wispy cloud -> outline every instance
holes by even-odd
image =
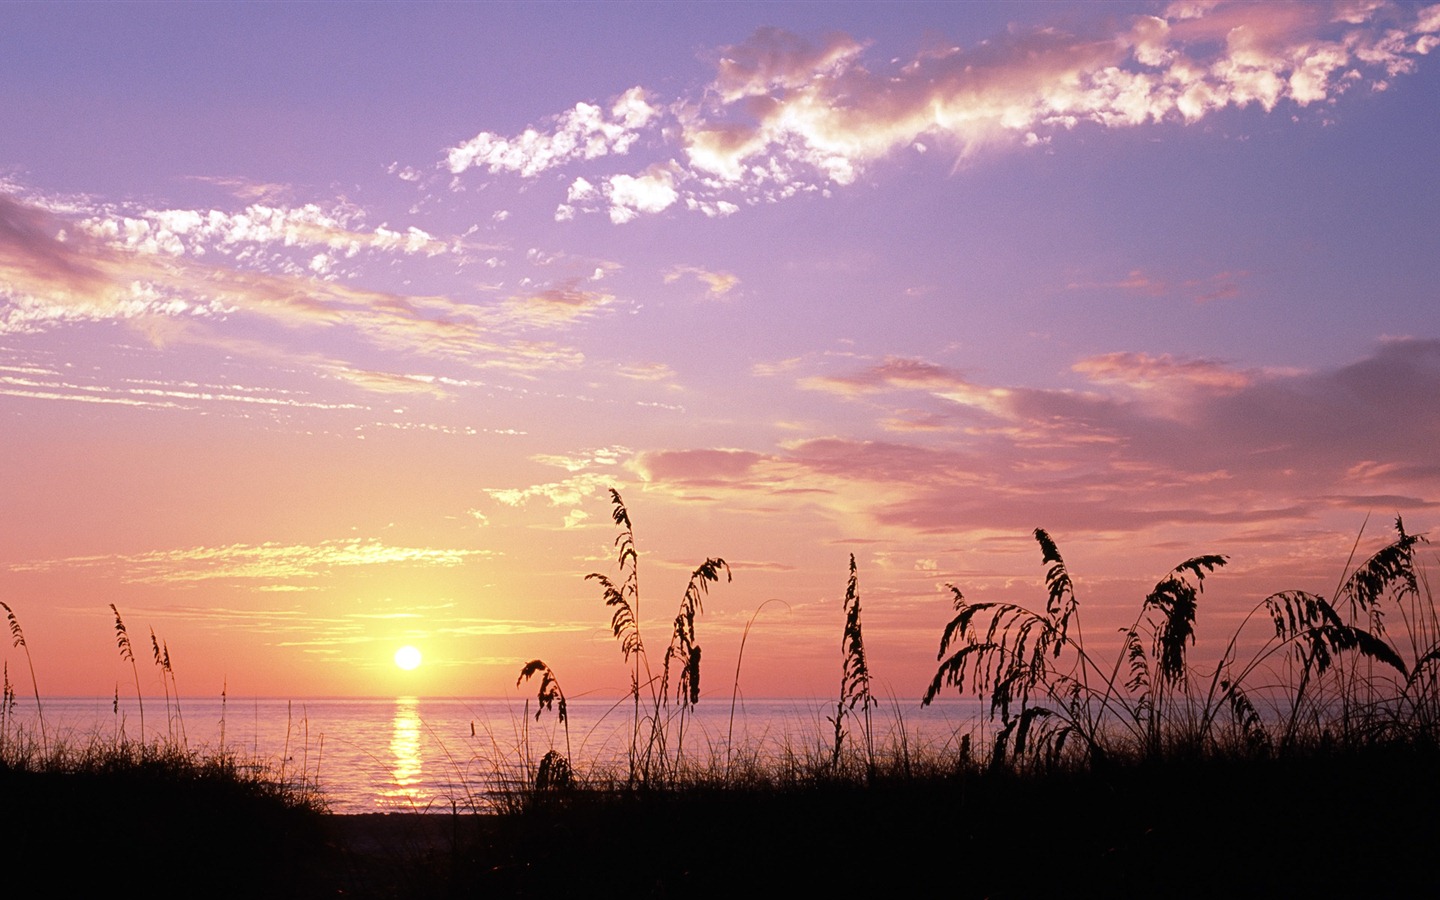
[[[642,213],[655,213],[663,211],[675,203],[679,196],[675,188],[675,177],[669,165],[656,164],[638,176],[622,175],[611,176],[606,182],[605,195],[609,203],[609,214],[613,223],[620,224],[630,221]]]
[[[642,454],[635,460],[635,466],[645,479],[666,482],[682,482],[692,486],[726,482],[747,477],[765,457],[757,452],[732,449],[701,449],[678,451],[655,451]]]
[[[567,454],[541,454],[531,457],[535,462],[560,467],[570,472],[580,472],[593,467],[616,465],[631,455],[631,451],[621,446],[612,446],[580,451]]]
[[[892,358],[845,373],[806,376],[790,368],[798,385],[867,404],[886,440],[862,436],[869,428],[860,420],[844,435],[797,436],[767,450],[728,447],[650,448],[607,454],[602,462],[581,454],[563,460],[570,476],[561,481],[489,491],[491,499],[514,507],[535,500],[577,511],[617,483],[616,462],[654,493],[754,510],[798,511],[921,534],[1032,528],[1040,522],[1095,531],[1131,532],[1163,524],[1208,523],[1239,527],[1265,521],[1299,521],[1380,497],[1400,510],[1425,507],[1440,488],[1440,466],[1420,463],[1440,438],[1440,340],[1406,338],[1383,341],[1370,356],[1348,365],[1310,370],[1236,368],[1218,360],[1119,352],[1078,360],[1072,371],[1086,379],[1084,390],[992,384],[925,360]]]
[[[1208,276],[1171,281],[1146,272],[1140,269],[1135,269],[1118,279],[1106,281],[1072,282],[1066,286],[1071,290],[1087,290],[1118,291],[1152,297],[1184,297],[1199,303],[1232,298],[1240,296],[1240,283],[1247,276],[1247,272],[1220,272]]]
[[[362,609],[326,614],[300,607],[244,607],[168,605],[164,609],[132,608],[136,614],[161,613],[167,622],[183,622],[213,628],[223,628],[227,633],[246,632],[267,638],[274,646],[302,648],[310,652],[335,653],[342,648],[393,642],[395,627],[403,627],[426,637],[495,637],[587,631],[594,627],[590,623],[456,616],[451,603],[432,604],[407,604],[398,609],[378,603],[373,611]],[[431,665],[441,664],[442,660],[430,660]],[[389,626],[378,631],[376,625]]]
[[[591,317],[615,301],[615,296],[610,293],[583,287],[580,279],[569,279],[558,284],[539,290],[514,297],[507,301],[506,306],[513,320],[535,326],[570,324]]]
[[[169,382],[123,378],[104,382],[76,374],[68,374],[32,367],[0,366],[0,395],[38,399],[172,409],[198,409],[228,406],[239,408],[250,406],[321,410],[355,410],[367,408],[359,404],[330,402],[309,397],[303,393],[287,389],[183,381]]]
[[[820,375],[801,378],[800,387],[848,396],[854,396],[900,390],[925,392],[956,403],[994,413],[1006,404],[1011,393],[1007,388],[988,387],[974,383],[958,372],[921,360],[893,357],[862,371],[841,375]]]
[[[641,382],[663,382],[673,389],[680,389],[679,385],[674,382],[678,374],[667,364],[658,362],[622,364],[617,368],[617,374],[624,378]]]
[[[708,295],[712,298],[720,298],[730,293],[740,282],[739,278],[731,273],[711,271],[700,267],[687,265],[677,265],[666,272],[663,279],[666,284],[674,283],[688,276],[696,279],[706,286]]]
[[[322,577],[340,569],[374,566],[431,567],[455,567],[473,557],[485,555],[485,551],[458,549],[393,546],[374,539],[331,540],[315,544],[245,544],[152,551],[144,553],[72,557],[12,564],[7,568],[14,572],[47,572],[97,568],[125,583],[180,586],[192,586],[219,580],[305,581]]]
[[[1227,391],[1238,391],[1253,383],[1254,377],[1217,361],[1200,359],[1176,359],[1167,354],[1158,355],[1130,352],[1118,352],[1082,359],[1071,368],[1098,383],[1122,384],[1139,389],[1154,389],[1177,385],[1186,388],[1209,388]]]
[[[542,499],[552,506],[578,508],[604,493],[612,484],[615,479],[593,473],[583,473],[560,481],[538,484],[523,488],[496,488],[486,489],[485,493],[494,500],[508,506],[519,506],[532,499]]]

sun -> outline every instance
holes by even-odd
[[[395,664],[400,668],[408,671],[416,668],[421,664],[422,658],[421,652],[413,646],[407,645],[400,648],[395,652],[394,657]]]

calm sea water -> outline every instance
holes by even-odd
[[[549,710],[535,720],[533,701],[401,697],[388,699],[230,700],[183,699],[178,706],[146,698],[143,737],[153,740],[172,734],[195,750],[233,752],[291,780],[316,783],[334,813],[403,811],[440,812],[484,806],[490,790],[532,767],[550,749],[566,752],[566,734]],[[828,752],[833,740],[833,700],[743,700],[736,708],[732,725],[730,701],[702,701],[684,727],[685,758],[723,766],[728,745],[734,758],[757,758],[763,762]],[[981,708],[975,701],[945,700],[923,709],[915,702],[885,702],[872,712],[876,747],[897,747],[903,739],[913,751],[943,751],[976,726]],[[569,755],[579,767],[614,766],[623,771],[631,726],[632,706],[611,701],[581,700],[569,702]],[[43,709],[48,737],[75,745],[141,736],[139,709],[122,698],[118,713],[108,698],[46,698]],[[19,703],[7,729],[36,733],[34,699]],[[678,725],[671,725],[672,746]]]

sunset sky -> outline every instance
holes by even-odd
[[[1287,588],[1332,592],[1363,525],[1362,554],[1384,543],[1398,514],[1412,533],[1436,527],[1440,470],[1440,5],[1362,2],[1289,4],[1171,3],[4,4],[0,13],[0,594],[22,625],[42,694],[108,697],[134,678],[115,650],[113,602],[148,658],[150,628],[170,649],[179,690],[199,696],[506,695],[526,659],[543,657],[572,696],[620,696],[629,680],[592,572],[615,574],[609,487],[624,494],[640,550],[642,636],[658,661],[691,569],[723,556],[734,581],[713,587],[697,625],[706,694],[729,697],[741,633],[758,609],[740,675],[747,696],[829,695],[838,687],[847,561],[855,554],[876,692],[916,699],[929,681],[953,583],[970,598],[1044,602],[1036,526],[1050,530],[1075,576],[1087,632],[1104,644],[1169,567],[1200,552],[1230,556],[1201,599],[1199,649],[1224,638],[1261,596]],[[22,698],[30,690],[23,652],[5,642],[2,656]],[[407,673],[392,658],[408,643],[425,659]]]

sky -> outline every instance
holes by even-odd
[[[593,572],[617,576],[610,489],[624,497],[639,553],[641,639],[658,662],[692,571],[708,558],[723,558],[733,578],[711,586],[696,624],[704,696],[832,696],[839,686],[846,578],[854,554],[875,692],[910,703],[928,685],[953,596],[1044,605],[1038,526],[1052,534],[1074,577],[1087,635],[1105,648],[1171,566],[1203,552],[1228,556],[1201,598],[1196,659],[1220,646],[1262,597],[1286,589],[1332,592],[1351,555],[1436,525],[1440,475],[1440,4],[1367,3],[5,4],[0,11],[0,590],[26,640],[2,651],[16,693],[62,695],[160,694],[159,672],[120,659],[112,603],[146,664],[152,634],[170,652],[177,689],[195,696],[515,696],[521,664],[543,658],[571,697],[621,697],[630,680]],[[412,672],[392,662],[402,644],[424,654]]]

